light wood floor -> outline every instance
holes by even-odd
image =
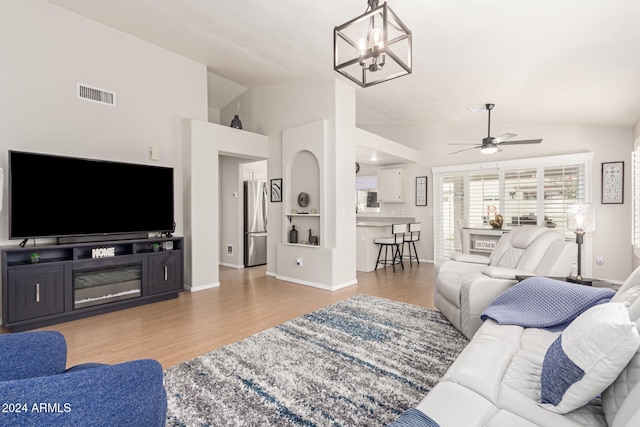
[[[405,262],[405,269],[396,268],[395,274],[390,267],[369,273],[357,273],[358,284],[333,292],[278,280],[265,274],[265,266],[240,269],[220,267],[220,287],[192,293],[183,291],[178,298],[42,328],[59,331],[65,336],[68,346],[68,366],[86,362],[118,363],[141,358],[157,359],[165,369],[304,314],[358,294],[377,296],[433,308],[433,265],[425,263],[418,265],[414,262],[412,268]]]

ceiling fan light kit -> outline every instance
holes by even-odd
[[[412,33],[386,3],[379,5],[379,0],[367,0],[367,8],[363,14],[345,23],[334,28],[334,70],[364,88],[412,73]]]
[[[473,147],[453,152],[448,154],[455,154],[473,149],[480,148],[481,154],[494,154],[503,150],[499,147],[503,145],[537,144],[542,142],[542,139],[525,140],[507,141],[510,139],[518,135],[511,133],[506,133],[496,138],[491,137],[491,112],[496,105],[487,103],[482,107],[468,107],[470,112],[488,111],[488,136],[482,140],[482,143]],[[471,144],[460,144],[463,145],[473,145]],[[458,144],[449,144],[453,146]]]
[[[493,154],[502,150],[496,145],[498,144],[491,142],[487,144],[483,144],[481,148],[481,153],[484,154]]]

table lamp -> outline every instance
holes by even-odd
[[[576,236],[576,242],[578,246],[577,269],[577,274],[566,278],[567,282],[577,283],[585,285],[592,285],[592,280],[583,278],[581,274],[581,263],[582,245],[584,242],[584,234],[595,230],[595,212],[591,204],[574,204],[567,207],[568,229],[573,230]]]

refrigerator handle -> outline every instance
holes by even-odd
[[[262,215],[264,223],[264,230],[268,229],[267,228],[267,221],[268,223],[267,214],[267,206],[268,194],[267,183],[265,182],[263,186],[262,208]]]

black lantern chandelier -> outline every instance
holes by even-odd
[[[334,70],[348,78],[362,87],[367,87],[412,73],[412,33],[392,10],[384,2],[381,7],[378,0],[367,0],[368,6],[364,14],[334,28]]]

